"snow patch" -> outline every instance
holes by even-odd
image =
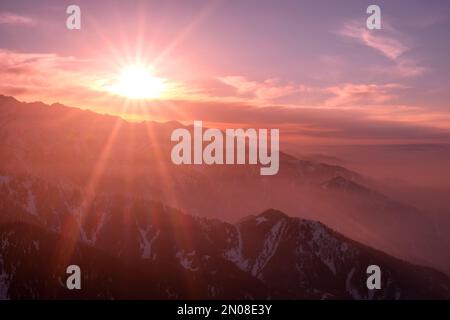
[[[308,243],[312,249],[315,245],[319,249],[315,252],[317,256],[335,276],[337,272],[336,262],[339,257],[335,252],[335,248],[339,248],[339,242],[322,224],[316,222],[312,222],[310,226],[313,230],[312,235],[312,239]],[[341,250],[344,252],[348,251],[349,249],[347,245],[343,246],[340,246]]]
[[[103,228],[106,222],[107,218],[107,213],[105,212],[103,212],[100,218],[100,222],[97,224],[92,236],[92,244],[94,244],[95,245],[97,241],[97,237],[99,233]]]
[[[4,261],[0,255],[0,271],[1,269],[0,278],[0,300],[4,300],[9,299],[8,295],[9,287],[9,278],[7,274],[6,274]]]
[[[176,253],[176,255],[181,265],[187,270],[192,271],[194,272],[199,270],[198,266],[194,268],[193,265],[193,256],[194,258],[196,252],[195,250],[191,252],[187,253],[183,250],[180,251]]]
[[[160,234],[160,230],[157,230],[151,239],[149,240],[150,227],[148,225],[146,229],[139,227],[139,233],[141,237],[141,240],[140,247],[142,251],[142,256],[140,256],[144,259],[150,259],[155,260],[156,258],[156,253],[152,253],[152,245],[154,241],[158,238]]]
[[[360,295],[358,290],[352,286],[351,281],[355,271],[355,268],[352,268],[352,269],[348,275],[347,274],[346,283],[346,290],[350,295],[353,299],[362,299],[361,295]]]
[[[252,275],[260,278],[260,273],[271,259],[275,253],[278,247],[286,226],[286,222],[283,218],[275,224],[271,229],[267,237],[266,237],[262,251],[256,259],[251,272]]]
[[[248,260],[243,257],[242,250],[242,237],[241,232],[239,226],[235,226],[236,230],[236,236],[237,242],[236,246],[233,247],[228,250],[224,253],[224,258],[233,263],[240,269],[247,272],[249,269],[249,265]]]
[[[32,185],[33,184],[29,181],[27,181],[23,184],[27,191],[27,204],[25,208],[29,214],[31,214],[35,216],[37,215],[37,211],[36,202],[35,196],[31,189]]]
[[[216,297],[218,292],[218,290],[216,289],[217,288],[211,285],[208,285],[208,293],[210,297]]]
[[[267,221],[269,220],[265,217],[263,216],[259,216],[261,217],[258,217],[254,220],[256,220],[256,224],[258,225]]]

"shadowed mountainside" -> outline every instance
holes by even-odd
[[[2,176],[0,183],[2,194],[0,207],[0,298],[82,298],[105,299],[129,298],[262,299],[407,299],[450,298],[450,278],[429,268],[415,266],[353,241],[335,232],[319,222],[290,217],[279,211],[269,210],[255,216],[250,216],[233,225],[219,220],[192,216],[155,202],[137,198],[104,195],[92,198],[89,205],[83,206],[86,195],[79,191],[57,186],[29,177]],[[65,265],[78,264],[82,270],[82,291],[65,290]],[[369,291],[366,287],[366,267],[372,264],[379,265],[382,271],[382,290]]]

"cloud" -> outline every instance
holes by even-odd
[[[237,95],[248,95],[250,99],[256,102],[266,103],[284,97],[307,90],[304,86],[290,84],[284,85],[280,84],[280,80],[276,78],[267,79],[261,82],[253,81],[249,80],[245,77],[241,76],[224,76],[222,77],[216,77],[219,81],[237,90]]]
[[[326,100],[325,104],[328,106],[346,106],[383,104],[391,100],[395,97],[394,90],[405,88],[399,84],[392,83],[390,84],[385,84],[381,85],[373,84],[346,84],[330,87],[327,90],[335,96]]]
[[[440,139],[450,141],[450,134],[422,116],[431,114],[430,110],[411,109],[406,106],[401,109],[391,103],[397,92],[405,87],[395,83],[383,84],[366,84],[350,83],[323,88],[307,87],[292,83],[285,84],[274,78],[258,82],[242,76],[226,76],[218,79],[237,93],[233,96],[224,97],[209,95],[186,86],[190,91],[171,100],[149,101],[141,102],[124,115],[137,119],[146,118],[159,121],[177,120],[190,122],[200,119],[206,122],[244,124],[257,126],[282,128],[285,135],[295,137],[302,136],[328,140],[340,139],[344,140],[371,139]],[[124,98],[112,96],[100,90],[110,74],[103,74],[95,62],[49,53],[22,53],[5,50],[0,50],[0,93],[17,96],[26,101],[61,102],[73,106],[92,109],[96,111],[123,115]],[[322,101],[310,106],[286,105],[270,102],[297,93],[304,95],[311,93],[322,97]],[[369,107],[361,109],[361,105]]]
[[[381,34],[377,31],[367,29],[366,26],[359,23],[354,22],[350,22],[343,27],[339,33],[344,36],[348,37],[353,38],[366,45],[376,50],[388,58],[394,60],[410,49],[405,44],[394,38],[383,33],[384,35]]]
[[[0,49],[0,92],[17,96],[24,99],[40,100],[46,102],[52,102],[58,99],[69,102],[72,97],[77,97],[81,94],[87,96],[93,96],[88,92],[98,83],[99,79],[97,76],[87,71],[90,67],[89,63],[85,60],[79,59],[69,56],[62,56],[50,53],[23,53],[7,50]]]
[[[5,50],[0,50],[0,92],[12,95],[25,99],[40,100],[50,103],[56,100],[81,107],[87,107],[98,104],[103,105],[111,102],[110,93],[105,90],[114,78],[110,71],[103,71],[91,61],[48,53],[22,53]],[[393,97],[395,92],[401,86],[394,84],[381,85],[369,84],[347,84],[329,87],[309,87],[291,82],[286,84],[275,78],[271,78],[263,81],[254,81],[242,76],[226,76],[217,78],[220,82],[234,91],[230,94],[225,92],[208,92],[200,87],[195,87],[192,83],[187,84],[170,81],[170,89],[162,100],[180,100],[250,104],[261,107],[274,104],[291,106],[308,105],[342,107],[359,107],[363,105],[373,106],[386,103]]]
[[[383,30],[370,30],[366,28],[365,24],[353,21],[344,25],[338,33],[343,36],[354,39],[362,44],[375,50],[387,58],[395,63],[395,67],[381,68],[381,71],[402,77],[406,77],[419,76],[428,70],[420,65],[415,59],[405,57],[406,53],[411,50],[410,46],[399,40],[403,35],[392,27],[387,23],[383,23]]]
[[[395,76],[406,77],[413,77],[421,75],[429,69],[419,65],[418,62],[412,59],[403,58],[397,60],[395,66],[393,67],[377,68],[379,73],[390,74]]]
[[[4,12],[0,13],[0,25],[3,24],[19,26],[33,26],[37,24],[37,22],[35,19],[28,16],[20,15],[8,12]]]
[[[76,71],[86,61],[69,56],[60,56],[56,54],[48,53],[23,53],[7,50],[0,49],[0,78],[2,83],[7,83],[11,85],[18,85],[34,87],[44,87],[50,84],[58,86],[58,82],[53,80],[60,80],[59,85],[63,85],[71,82],[74,77],[77,78],[82,74]]]
[[[282,85],[279,80],[274,78],[260,82],[248,80],[245,76],[227,76],[216,78],[222,83],[235,89],[237,94],[235,98],[228,96],[221,99],[215,99],[211,97],[210,101],[234,102],[264,106],[276,104],[286,106],[315,105],[319,107],[347,107],[376,106],[385,104],[395,98],[398,90],[406,87],[396,83],[380,84],[370,84],[348,83],[327,87],[314,87],[291,83],[287,85]],[[206,96],[204,100],[209,100]],[[287,97],[291,99],[281,99]]]
[[[123,104],[124,100],[108,91],[108,87],[116,81],[118,70],[113,70],[102,68],[97,61],[79,58],[72,56],[63,56],[52,53],[25,53],[0,49],[0,94],[12,95],[27,101],[42,101],[48,103],[59,102],[84,108],[95,106],[105,106],[119,102]],[[204,93],[199,89],[189,87],[181,83],[166,81],[167,95],[164,99],[201,99],[205,97]]]
[[[140,114],[159,121],[180,121],[190,125],[195,120],[201,119],[207,125],[211,124],[216,127],[223,128],[235,126],[261,128],[279,128],[282,139],[288,139],[292,141],[296,139],[319,139],[326,143],[357,141],[363,143],[369,141],[381,141],[385,142],[398,141],[410,142],[421,141],[440,141],[450,142],[450,128],[444,128],[436,126],[426,121],[415,121],[424,114],[430,114],[429,110],[413,109],[388,105],[375,111],[359,108],[321,107],[287,107],[274,105],[262,107],[239,103],[184,101],[149,101],[139,109],[134,109],[134,112],[142,112]]]

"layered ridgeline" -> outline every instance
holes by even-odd
[[[332,299],[383,299],[450,298],[450,278],[430,268],[415,266],[353,241],[333,231],[321,223],[288,216],[280,211],[270,210],[246,218],[235,224],[226,223],[219,220],[192,216],[158,203],[140,198],[117,195],[90,196],[77,189],[49,183],[31,176],[1,175],[0,182],[0,298],[91,298],[95,299],[114,298],[149,298],[172,299],[176,298],[237,299],[299,299],[303,298]],[[82,272],[82,289],[70,291],[65,288],[65,267],[70,264],[80,265]],[[382,271],[382,290],[368,290],[366,286],[366,267],[372,264],[378,264]]]
[[[383,186],[344,167],[308,160],[297,159],[284,153],[280,153],[280,172],[274,176],[260,176],[258,166],[174,166],[170,159],[171,143],[170,138],[171,132],[182,125],[172,122],[163,124],[151,122],[131,123],[118,118],[56,104],[49,106],[42,103],[22,103],[10,97],[0,96],[0,204],[0,222],[19,222],[33,225],[55,234],[61,233],[76,240],[79,236],[83,243],[117,256],[122,251],[108,249],[107,242],[124,241],[121,225],[129,226],[132,238],[152,231],[145,229],[135,229],[130,221],[131,211],[136,215],[136,204],[140,203],[143,220],[157,212],[167,210],[160,203],[193,215],[206,217],[230,223],[250,215],[275,207],[290,216],[319,221],[347,237],[413,263],[430,266],[450,273],[450,244],[443,236],[450,226],[430,218],[428,214],[385,195]],[[215,241],[212,248],[228,258],[232,267],[253,281],[262,281],[245,254],[241,260],[234,250],[218,249]],[[94,199],[99,203],[110,201],[108,209],[116,219],[123,216],[121,223],[112,223],[118,227],[100,238],[95,231],[105,222],[103,213],[92,208]],[[176,220],[166,224],[172,228],[170,234],[179,243],[185,243],[185,239],[179,239],[178,225]],[[354,271],[349,281],[358,275],[366,277],[365,268]],[[295,251],[287,250],[284,261],[292,261]],[[253,293],[228,291],[230,296],[242,296]],[[297,283],[285,275],[279,282]],[[236,235],[240,234],[234,225],[221,223],[228,226]],[[295,276],[295,267],[291,264],[288,270]],[[135,251],[124,250],[122,255],[131,255]],[[79,232],[77,225],[84,225]],[[134,256],[141,256],[138,249]],[[185,253],[193,253],[186,248]],[[226,283],[234,283],[227,278]],[[336,277],[342,276],[336,271]]]
[[[276,176],[260,176],[258,166],[241,165],[237,166],[173,165],[170,159],[171,143],[170,138],[172,131],[182,125],[175,122],[163,123],[148,122],[130,123],[119,118],[54,104],[50,106],[40,103],[21,103],[11,97],[0,96],[0,170],[9,173],[25,173],[61,185],[76,187],[91,193],[130,195],[161,202],[189,213],[233,222],[245,216],[271,208],[276,208],[290,215],[321,221],[346,236],[412,262],[431,266],[450,273],[450,238],[445,237],[449,224],[411,206],[395,200],[382,193],[389,188],[343,167],[314,161],[297,159],[284,153],[280,153],[280,170]]]

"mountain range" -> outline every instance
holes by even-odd
[[[281,154],[279,174],[273,177],[260,177],[258,168],[253,166],[216,167],[208,166],[176,166],[170,163],[170,133],[180,123],[128,122],[119,118],[55,104],[50,106],[42,103],[22,103],[11,97],[0,96],[0,298],[158,298],[303,299],[409,299],[450,297],[450,279],[444,273],[415,264],[427,265],[448,272],[450,265],[449,243],[439,236],[435,222],[419,209],[391,198],[383,193],[383,186],[373,179],[342,167]],[[69,291],[64,286],[65,268],[69,264],[79,264],[83,271],[83,291]],[[382,290],[368,290],[366,268],[372,264],[380,265],[382,272]]]

